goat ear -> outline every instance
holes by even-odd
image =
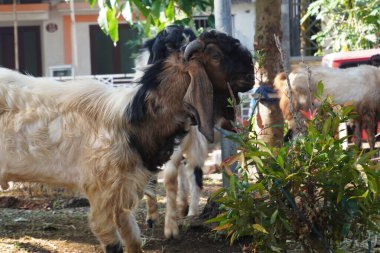
[[[213,142],[214,138],[213,123],[213,86],[207,75],[206,71],[201,64],[194,62],[190,63],[189,74],[191,78],[190,84],[188,88],[184,99],[197,111],[197,118],[198,127],[201,133],[206,137],[208,141]]]

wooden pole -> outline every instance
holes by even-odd
[[[70,9],[71,29],[71,35],[72,55],[72,76],[75,77],[76,69],[78,65],[78,59],[77,40],[76,26],[75,13],[75,9],[74,0],[70,0]]]
[[[17,14],[16,1],[18,0],[13,0],[13,8],[14,26],[14,54],[15,66],[15,70],[19,71],[19,54],[18,47],[19,43],[18,38],[18,23]]]

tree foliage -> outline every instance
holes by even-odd
[[[98,23],[103,31],[116,43],[118,40],[118,21],[122,18],[132,25],[137,26],[139,30],[143,30],[148,37],[150,36],[152,26],[157,27],[159,32],[167,25],[173,23],[187,25],[194,28],[194,22],[192,19],[194,11],[204,12],[208,11],[209,18],[208,21],[210,26],[213,26],[214,22],[213,16],[211,15],[213,6],[213,0],[123,0],[87,0],[92,7],[98,2],[99,10]]]
[[[320,48],[317,54],[321,54],[322,52],[321,48],[324,47],[331,49],[335,52],[351,50],[366,49],[377,47],[379,46],[380,38],[380,1],[366,0],[317,0],[310,4],[307,11],[301,22],[304,22],[308,17],[312,16],[321,21],[322,29],[311,39],[315,39]]]

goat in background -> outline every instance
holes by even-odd
[[[324,86],[324,96],[330,95],[337,104],[352,104],[357,115],[355,122],[355,143],[360,149],[361,145],[361,130],[362,128],[367,132],[368,140],[371,150],[375,145],[375,137],[380,110],[380,69],[369,65],[363,65],[344,69],[334,69],[326,67],[310,67],[310,90],[308,86],[309,80],[309,73],[306,68],[296,70],[290,73],[289,78],[292,91],[294,112],[299,114],[300,110],[308,111],[312,104],[310,93],[315,93],[318,81],[322,81]],[[288,89],[285,73],[280,73],[275,77],[274,85],[280,96],[280,107],[283,113],[284,117],[288,122],[288,126],[293,135],[298,135],[297,127],[289,108],[289,97],[287,93]]]
[[[213,108],[214,94],[229,96],[228,83],[231,87],[234,95],[251,89],[254,79],[251,53],[235,39],[217,31],[211,31],[203,34],[195,41],[187,46],[184,53],[172,53],[167,59],[157,62],[145,70],[139,85],[126,88],[112,88],[95,81],[76,80],[63,83],[49,79],[26,76],[7,69],[0,69],[0,142],[2,146],[0,150],[0,187],[7,189],[9,181],[28,182],[37,182],[62,186],[84,192],[90,203],[90,226],[106,253],[123,253],[123,242],[129,253],[141,253],[140,231],[134,217],[133,212],[142,197],[144,189],[151,175],[170,158],[175,147],[188,132],[191,124],[196,123],[200,131],[209,141],[213,141],[214,112]]]

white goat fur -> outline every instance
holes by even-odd
[[[309,109],[311,104],[309,91],[315,94],[317,83],[322,80],[324,87],[324,96],[330,95],[336,103],[343,105],[350,104],[354,106],[358,114],[359,121],[369,113],[372,113],[372,123],[367,122],[366,124],[375,124],[376,116],[380,110],[380,68],[368,65],[360,65],[362,66],[344,69],[334,69],[326,67],[314,67],[310,68],[310,91],[308,86],[309,80],[309,74],[306,68],[301,68],[290,73],[289,77],[294,101],[294,108],[296,112],[300,110],[305,110]],[[283,72],[275,78],[274,86],[280,94],[280,107],[291,128],[295,127],[294,120],[289,110],[289,98],[287,92],[288,88]]]
[[[177,208],[180,215],[185,217],[188,206],[189,208],[187,215],[197,215],[199,212],[199,201],[201,193],[201,189],[197,184],[195,178],[194,169],[197,167],[202,168],[208,156],[208,142],[204,136],[200,133],[196,127],[192,127],[189,132],[182,141],[180,146],[175,150],[170,159],[163,167],[164,173],[164,181],[166,192],[167,201],[166,205],[165,224],[164,233],[166,238],[178,237],[179,233],[179,230],[177,222]],[[186,159],[186,165],[181,164],[184,155]],[[190,190],[190,202],[187,200]]]
[[[124,110],[136,91],[135,88],[114,89],[93,81],[74,81],[63,83],[49,79],[28,77],[7,69],[0,69],[0,124],[1,128],[0,143],[0,184],[3,189],[7,189],[9,181],[27,181],[54,184],[85,192],[91,204],[90,222],[93,231],[104,245],[115,243],[115,235],[120,235],[125,241],[128,247],[128,252],[139,252],[140,247],[139,230],[131,212],[138,203],[143,194],[143,189],[149,177],[150,173],[131,152],[125,145],[125,135],[120,134]],[[123,215],[113,217],[117,226],[109,222],[112,218],[108,215],[119,212]],[[111,208],[114,212],[104,212]]]

